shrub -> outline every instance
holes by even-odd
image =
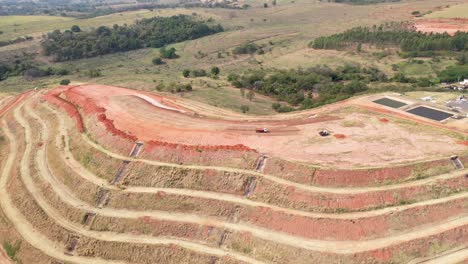
[[[216,75],[217,75],[221,72],[220,71],[219,67],[215,67],[217,66],[211,68],[211,74]]]
[[[253,54],[258,51],[260,47],[257,45],[253,43],[247,43],[235,48],[234,49],[232,53],[235,54]]]
[[[176,49],[174,48],[167,49],[164,47],[160,49],[160,54],[161,58],[170,59],[174,59],[179,57],[176,53]]]
[[[160,65],[164,64],[164,60],[163,62],[162,58],[158,57],[154,58],[153,57],[152,63],[155,65]]]
[[[60,85],[66,85],[70,84],[70,80],[68,79],[64,79],[60,81]]]
[[[88,70],[85,74],[87,77],[94,78],[102,76],[101,70],[99,69],[92,69]]]
[[[240,108],[243,114],[244,113],[245,113],[249,111],[250,110],[249,106],[245,105],[242,105]]]
[[[195,77],[202,77],[207,76],[207,74],[205,70],[203,69],[195,69],[197,70],[193,70],[190,72],[190,76]]]
[[[186,69],[184,69],[182,73],[185,78],[188,78],[190,75],[190,70]]]
[[[21,246],[21,241],[18,241],[13,245],[8,242],[5,242],[3,243],[3,247],[8,256],[14,261],[17,261],[16,255]]]

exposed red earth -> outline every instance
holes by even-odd
[[[17,96],[0,109],[0,117],[1,117],[10,110],[19,104],[27,97],[32,93],[34,92],[32,91],[27,91]]]
[[[384,157],[383,149],[377,146],[380,142],[371,139],[372,135],[361,139],[363,133],[380,135],[380,141],[390,141],[394,144],[387,147],[401,149],[405,143],[392,138],[408,132],[396,124],[378,132],[376,123],[371,125],[375,128],[367,128],[368,124],[362,118],[373,118],[365,115],[328,114],[314,115],[312,113],[288,119],[275,117],[237,121],[211,117],[204,117],[204,113],[198,113],[177,105],[177,99],[158,96],[149,93],[122,88],[100,85],[80,85],[58,90],[63,98],[83,110],[85,126],[91,122],[97,131],[104,129],[112,135],[125,140],[145,142],[147,146],[144,151],[150,157],[155,148],[165,149],[154,155],[163,155],[167,151],[170,158],[172,150],[187,151],[187,157],[198,156],[204,152],[214,152],[213,157],[225,150],[240,158],[244,153],[253,152],[265,154],[284,159],[330,165],[336,161],[335,156],[340,155],[341,164],[350,166],[363,165],[377,165],[392,162],[403,162],[420,159],[432,151],[451,153],[462,150],[461,146],[444,144],[453,140],[447,138],[439,143],[429,140],[430,136],[423,133],[417,136],[408,134],[407,139],[413,141],[410,147],[403,153],[398,153],[398,156]],[[325,125],[345,133],[335,131],[335,137],[346,142],[334,141],[323,144],[317,134]],[[363,126],[349,127],[339,127],[345,122],[364,122]],[[254,133],[257,127],[267,127],[272,133],[262,134]],[[376,152],[372,156],[359,152],[361,148],[368,148],[367,153]],[[343,152],[353,153],[347,158],[342,156]],[[256,159],[256,155],[248,154],[252,159]],[[94,124],[96,118],[101,127]]]
[[[415,28],[419,31],[425,33],[447,33],[450,35],[455,35],[457,31],[464,32],[468,32],[468,18],[445,18],[443,19],[420,19],[415,21]]]
[[[1,188],[10,181],[10,191],[0,193],[0,201],[8,219],[15,215],[13,207],[17,206],[22,211],[34,210],[44,212],[40,221],[27,213],[21,221],[13,222],[14,228],[21,231],[32,229],[23,223],[31,222],[36,231],[24,240],[61,261],[81,263],[104,263],[108,259],[134,263],[135,259],[122,252],[139,251],[138,260],[163,259],[168,263],[198,262],[255,263],[285,263],[285,255],[293,262],[331,263],[335,261],[346,263],[405,263],[414,258],[435,256],[448,249],[466,244],[468,225],[466,221],[467,206],[465,193],[468,188],[465,169],[456,170],[450,155],[458,154],[461,163],[467,163],[466,146],[459,144],[460,138],[445,134],[449,127],[424,121],[377,107],[376,111],[366,108],[365,97],[350,100],[312,111],[267,117],[225,118],[212,112],[189,107],[189,102],[129,89],[98,85],[80,85],[51,89],[42,96],[46,102],[41,104],[37,95],[16,106],[1,127],[11,147],[7,164],[2,166]],[[254,130],[259,127],[266,127],[272,132],[259,136]],[[68,231],[79,239],[56,239],[58,233],[63,238]],[[36,243],[37,234],[45,234],[47,243]],[[317,133],[326,128],[333,136],[322,137]],[[12,206],[3,198],[9,195],[15,199]],[[408,153],[400,153],[397,149],[409,147]],[[18,160],[19,165],[11,166],[12,157]],[[21,208],[21,201],[34,201]],[[388,156],[384,150],[398,154]]]

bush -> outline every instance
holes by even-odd
[[[18,241],[13,245],[8,242],[5,242],[3,243],[3,247],[9,258],[10,257],[13,261],[17,261],[17,259],[16,255],[21,246],[21,241]]]
[[[160,49],[160,54],[161,58],[170,59],[174,59],[179,57],[176,53],[176,49],[174,48],[167,49],[164,47]]]
[[[81,30],[79,26],[78,25],[74,25],[71,27],[71,31],[74,32],[81,32]]]
[[[240,108],[243,114],[244,113],[245,113],[249,111],[250,110],[249,106],[245,105],[242,105]]]
[[[85,74],[87,77],[94,78],[102,76],[101,70],[99,69],[92,69],[88,70]]]
[[[186,69],[184,69],[182,73],[183,75],[183,77],[188,78],[190,75],[190,70]]]
[[[207,76],[207,74],[205,70],[203,69],[195,69],[197,70],[193,70],[190,72],[190,76],[193,77],[203,77]]]
[[[70,80],[68,79],[64,79],[60,81],[60,85],[66,85],[70,84]]]
[[[215,67],[217,66],[211,68],[211,74],[216,75],[217,75],[221,72],[220,71],[219,67]]]
[[[164,61],[159,57],[155,57],[157,58],[153,58],[152,63],[155,65],[160,65],[164,64]]]
[[[180,92],[189,92],[193,90],[192,86],[190,85],[192,84],[179,84],[175,86],[175,89],[172,89],[171,92],[175,93],[175,92],[179,93]]]
[[[247,43],[235,48],[234,49],[232,53],[235,54],[253,54],[257,52],[257,49],[258,51],[260,47],[257,45],[253,43]]]

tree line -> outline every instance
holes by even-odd
[[[415,31],[405,24],[401,23],[392,23],[379,26],[367,27],[356,27],[334,35],[320,37],[311,42],[310,46],[316,49],[341,49],[360,44],[362,43],[380,46],[399,46],[402,51],[407,53],[411,56],[432,56],[437,51],[449,51],[458,52],[468,50],[468,33],[464,32],[458,32],[452,36],[446,33],[433,33],[427,34]]]
[[[63,32],[56,30],[47,34],[44,38],[42,45],[44,51],[47,56],[53,56],[56,61],[63,61],[93,57],[106,54],[126,51],[149,47],[159,48],[169,44],[198,38],[223,31],[222,25],[210,25],[204,21],[199,21],[185,15],[179,15],[170,17],[156,17],[139,20],[133,25],[114,25],[113,27],[101,26],[95,29],[88,31],[83,31],[77,26]]]

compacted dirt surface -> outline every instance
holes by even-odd
[[[369,103],[374,97],[355,98],[311,111],[265,117],[249,117],[233,113],[222,114],[200,104],[123,88],[98,85],[80,85],[27,93],[11,99],[1,110],[1,135],[8,151],[1,161],[0,186],[0,206],[5,219],[22,238],[22,243],[35,248],[44,255],[37,257],[38,263],[47,263],[48,259],[55,259],[57,263],[356,263],[459,263],[467,260],[468,230],[468,170],[462,167],[468,163],[466,145],[458,143],[467,134],[448,125],[418,118],[397,109],[389,109]],[[0,263],[13,263],[1,250]],[[321,137],[317,133],[325,128],[331,132],[330,137]],[[271,133],[257,134],[255,128],[268,128]],[[458,160],[449,159],[452,154],[458,154]],[[18,257],[26,254],[20,246]]]
[[[95,118],[102,121],[110,132],[118,133],[132,140],[137,140],[150,143],[146,150],[150,151],[152,145],[163,145],[175,147],[192,148],[200,151],[229,150],[250,152],[254,151],[263,154],[290,160],[330,166],[378,166],[387,164],[419,160],[436,156],[447,155],[463,150],[463,146],[455,144],[456,139],[446,136],[442,132],[422,129],[417,133],[412,132],[418,128],[418,123],[382,122],[379,114],[361,109],[353,110],[353,102],[346,104],[335,110],[318,114],[313,111],[305,112],[298,116],[287,119],[283,116],[266,118],[252,118],[245,120],[224,119],[220,117],[207,117],[210,113],[196,112],[178,105],[176,99],[166,98],[128,89],[99,85],[82,85],[68,88],[61,95],[64,99],[84,110],[84,121]],[[331,131],[335,135],[325,138],[320,136],[319,132],[325,129]],[[270,133],[256,133],[256,128],[267,128]]]
[[[440,19],[421,19],[416,21],[414,25],[417,30],[424,33],[447,33],[451,35],[455,35],[457,31],[464,32],[468,32],[468,18],[442,18]]]

